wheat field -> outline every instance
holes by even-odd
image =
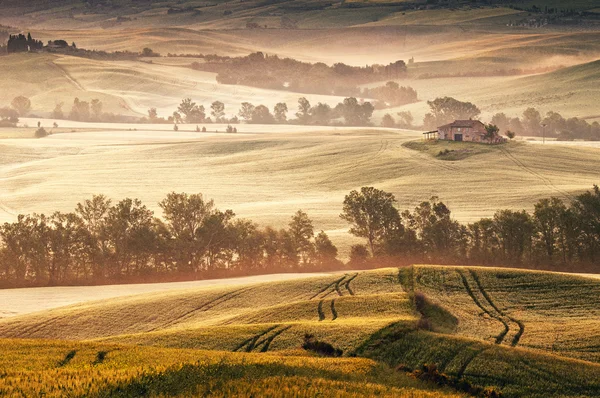
[[[263,380],[255,366],[296,366],[292,376],[298,377],[316,367],[322,372],[332,372],[318,389],[349,389],[360,396],[371,394],[392,375],[374,363],[353,357],[357,355],[395,366],[416,370],[424,364],[436,364],[441,371],[482,387],[494,387],[507,396],[592,396],[600,387],[600,359],[597,348],[600,341],[597,303],[590,299],[600,293],[600,281],[594,278],[546,272],[524,271],[497,268],[416,266],[384,269],[229,287],[200,287],[94,301],[0,320],[0,334],[4,355],[0,362],[0,368],[4,373],[0,386],[5,391],[14,391],[15,386],[33,391],[47,390],[86,391],[95,393],[120,386],[125,392],[135,388],[170,388],[168,381],[185,376],[187,385],[210,382],[203,377],[207,363],[220,362],[220,381],[229,386],[232,365],[244,363],[237,373],[258,372],[255,378]],[[315,359],[299,347],[307,333],[342,350],[345,359]],[[409,384],[401,372],[393,372],[395,388],[419,388],[420,384]],[[291,387],[303,384],[302,380],[284,378],[280,381]],[[425,307],[417,305],[417,296],[427,298]],[[82,375],[83,370],[95,376],[93,383]],[[268,369],[269,378],[280,372],[281,368]],[[353,372],[355,379],[333,373]],[[268,392],[271,385],[266,380],[262,385]],[[28,384],[16,382],[28,376]],[[31,363],[29,358],[33,355],[40,359]],[[391,396],[404,396],[401,390]]]

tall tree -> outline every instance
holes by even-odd
[[[19,114],[22,117],[26,116],[29,112],[31,108],[31,102],[29,98],[22,96],[17,96],[12,100],[11,105]]]
[[[345,198],[343,204],[343,210],[340,216],[341,218],[351,224],[350,233],[359,237],[366,238],[372,254],[374,255],[378,252],[378,248],[384,242],[386,235],[393,231],[397,230],[400,221],[400,215],[394,204],[396,200],[393,194],[371,187],[362,187],[360,191],[352,190]]]
[[[287,119],[287,116],[288,108],[286,103],[280,103],[282,102],[275,104],[274,111],[274,118],[277,123],[285,123]]]

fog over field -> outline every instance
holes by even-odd
[[[293,0],[31,0],[0,0],[0,351],[0,396],[171,397],[591,397],[600,396],[600,134],[600,3],[596,0]]]

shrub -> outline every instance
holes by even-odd
[[[343,355],[343,351],[334,347],[330,344],[325,342],[319,341],[315,339],[314,335],[310,334],[305,334],[304,338],[304,342],[302,348],[308,351],[312,351],[320,355],[330,357],[339,357]]]
[[[36,138],[43,138],[49,135],[49,133],[42,127],[41,127],[36,130],[35,135]]]

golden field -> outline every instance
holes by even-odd
[[[206,287],[131,296],[91,302],[0,320],[0,335],[4,354],[0,364],[2,391],[68,391],[76,394],[131,393],[142,387],[152,394],[201,394],[207,384],[216,386],[212,394],[245,393],[257,387],[269,391],[281,382],[292,392],[312,387],[328,396],[364,396],[387,393],[391,396],[427,396],[430,384],[422,384],[398,372],[356,356],[365,356],[392,366],[401,365],[413,370],[424,364],[436,364],[440,370],[483,387],[492,386],[508,396],[589,396],[600,387],[600,359],[597,348],[600,341],[597,303],[589,298],[599,295],[600,282],[593,278],[545,272],[523,271],[496,268],[412,266],[255,284],[233,287]],[[300,348],[306,333],[343,350],[343,359],[316,358]],[[427,307],[415,307],[417,294],[426,297]],[[243,383],[244,376],[261,381],[253,387]],[[321,373],[323,380],[314,380],[315,371]],[[309,385],[302,377],[314,378]]]

